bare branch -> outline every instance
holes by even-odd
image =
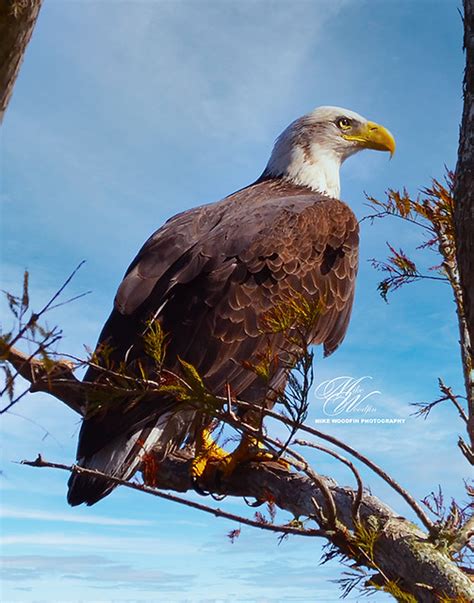
[[[150,487],[146,485],[119,479],[96,470],[86,469],[77,465],[68,465],[45,461],[40,455],[33,461],[22,460],[21,464],[33,467],[52,468],[67,471],[76,474],[88,475],[95,477],[103,477],[112,482],[118,485],[152,495],[153,496],[186,506],[223,518],[253,527],[278,533],[308,536],[317,536],[327,538],[330,534],[327,530],[313,529],[302,529],[296,528],[290,525],[276,525],[268,523],[264,523],[231,513],[225,511],[219,508],[215,508],[168,493],[163,492],[155,488]]]
[[[462,397],[458,396],[453,393],[452,389],[445,385],[442,379],[438,378],[438,384],[443,395],[439,398],[431,402],[427,403],[423,402],[419,403],[414,403],[411,405],[418,408],[418,410],[412,414],[426,419],[434,407],[443,402],[447,401],[451,401],[457,410],[461,419],[466,423],[468,423],[468,418],[465,411],[457,399]]]
[[[439,386],[443,394],[445,395],[446,399],[451,401],[458,411],[460,416],[463,421],[468,422],[468,418],[464,410],[458,401],[458,397],[453,393],[452,389],[445,385],[442,379],[439,379]]]
[[[359,521],[359,511],[363,493],[363,483],[360,475],[353,463],[341,455],[332,450],[313,442],[297,439],[294,444],[302,446],[310,447],[321,451],[332,456],[350,468],[357,482],[357,491],[354,499],[353,516],[354,521]]]

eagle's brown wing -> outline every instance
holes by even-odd
[[[321,301],[321,311],[312,335],[314,343],[323,344],[326,355],[335,350],[345,336],[352,306],[358,254],[358,225],[354,214],[344,203],[287,183],[269,180],[244,189],[218,203],[186,212],[168,222],[148,240],[132,264],[117,293],[114,309],[102,332],[100,341],[107,341],[113,349],[113,359],[132,361],[144,358],[143,337],[146,322],[152,318],[160,321],[169,340],[165,367],[174,371],[179,370],[178,357],[193,364],[215,394],[222,394],[228,382],[235,394],[251,402],[261,401],[265,396],[265,386],[252,371],[244,366],[244,361],[254,361],[269,347],[277,352],[284,344],[283,335],[262,333],[261,319],[269,310],[287,301],[295,292],[314,302]],[[111,421],[105,429],[107,443],[136,428],[132,425],[124,425],[107,416],[85,421],[81,432],[78,457],[86,458],[97,453],[104,444],[104,422]],[[134,419],[141,429],[150,409],[143,408],[143,416]],[[156,423],[158,412],[155,408],[149,424]],[[275,379],[283,382],[285,375],[282,371]],[[96,378],[90,370],[86,378]]]
[[[165,366],[174,371],[179,370],[178,357],[192,363],[215,393],[222,394],[227,382],[235,393],[255,402],[264,396],[264,384],[258,382],[256,375],[243,366],[243,362],[255,360],[269,346],[269,337],[262,333],[261,318],[272,308],[287,301],[296,291],[315,302],[321,301],[322,312],[315,326],[313,342],[324,345],[326,355],[332,353],[344,338],[352,306],[358,255],[358,225],[354,214],[344,203],[290,184],[268,181],[244,189],[218,203],[191,210],[170,220],[147,241],[130,267],[117,293],[114,309],[101,334],[100,341],[107,341],[113,350],[112,357],[116,362],[143,359],[143,334],[146,322],[153,317],[160,321],[169,338],[168,352]],[[275,351],[284,345],[283,334],[274,334],[270,342]],[[91,370],[85,378],[95,377]]]

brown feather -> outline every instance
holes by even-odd
[[[222,395],[228,382],[234,394],[256,404],[271,404],[265,399],[267,386],[243,362],[255,362],[269,349],[275,354],[280,353],[284,343],[282,333],[270,335],[262,333],[262,320],[266,313],[297,293],[309,301],[322,302],[323,309],[312,334],[312,341],[324,345],[325,354],[331,354],[345,337],[354,295],[358,248],[358,223],[350,208],[342,202],[277,178],[261,180],[216,203],[196,208],[175,216],[149,238],[130,266],[117,292],[114,309],[99,338],[99,343],[107,342],[112,349],[111,360],[118,363],[123,361],[149,363],[144,355],[143,334],[148,320],[159,320],[169,339],[165,367],[172,371],[179,371],[179,357],[193,364],[210,388],[218,395]],[[163,413],[170,409],[170,398],[155,401],[153,409],[139,406],[127,416],[114,412],[84,420],[78,448],[82,456],[93,454],[119,435],[131,431],[138,425],[148,428],[147,417],[153,422],[162,405]],[[183,421],[179,432],[172,435],[178,446],[186,437],[190,426]],[[283,388],[286,378],[286,368],[282,367],[275,375],[274,382]],[[89,368],[85,380],[100,379],[98,371]]]

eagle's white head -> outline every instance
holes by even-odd
[[[338,198],[340,193],[340,179],[339,174],[340,166],[347,157],[363,149],[372,149],[386,151],[393,155],[395,148],[395,141],[391,133],[384,127],[374,122],[369,121],[355,112],[338,107],[324,106],[316,109],[291,123],[276,140],[271,156],[264,173],[265,175],[282,177],[296,184],[303,185],[332,197]]]

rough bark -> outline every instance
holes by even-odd
[[[36,22],[43,0],[0,0],[0,123],[1,123],[13,91],[14,85]]]
[[[469,411],[468,430],[471,442],[470,456],[474,455],[474,362],[473,358],[474,328],[474,0],[464,0],[464,47],[466,54],[466,64],[464,78],[464,106],[461,126],[457,165],[455,178],[454,195],[455,205],[454,214],[457,262],[462,293],[464,316],[464,328],[461,320],[461,345],[464,351],[463,355],[467,360],[467,364],[464,368]]]

